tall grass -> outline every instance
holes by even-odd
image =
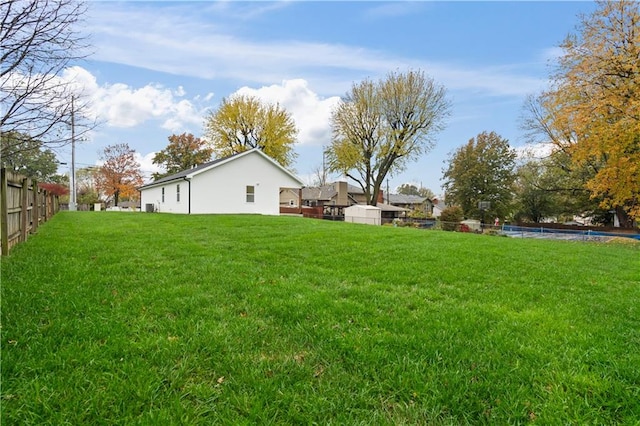
[[[187,216],[155,214],[62,212],[40,229],[38,234],[2,260],[2,424],[525,424],[640,424],[640,250],[635,246],[516,239],[400,228],[375,227],[297,218],[250,216]]]

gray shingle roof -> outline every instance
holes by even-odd
[[[335,182],[323,186],[315,187],[304,187],[302,190],[302,198],[305,200],[331,200],[337,193]],[[347,184],[347,190],[348,194],[363,194],[363,190],[355,185]]]
[[[387,211],[387,212],[391,211],[398,212],[405,212],[410,210],[404,208],[388,204],[381,203],[377,203],[376,206],[380,208],[383,211]]]
[[[395,194],[389,194],[389,204],[421,204],[425,202],[427,198],[415,195]]]
[[[217,159],[197,166],[159,179],[142,186],[141,188],[152,185],[168,182],[175,180],[181,179],[185,177],[190,174],[202,169],[206,168],[229,158],[231,157],[224,157],[226,158]],[[237,153],[233,155],[238,155]]]
[[[304,187],[302,190],[302,198],[305,200],[330,200],[337,193],[332,185],[327,185],[320,187]]]

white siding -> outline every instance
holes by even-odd
[[[147,188],[141,191],[141,205],[142,211],[146,211],[146,204],[153,204],[155,212],[181,213],[185,214],[189,212],[189,182],[183,180],[170,182],[154,187]],[[177,190],[178,184],[180,187],[180,201],[177,200]],[[164,187],[164,202],[161,194]]]
[[[191,183],[192,194],[191,205],[191,212],[195,214],[208,213],[230,213],[253,214],[279,215],[279,193],[281,187],[298,187],[299,183],[256,152],[220,165],[193,177]],[[246,191],[246,186],[253,186],[255,191],[254,203],[247,202]]]

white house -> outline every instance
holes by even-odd
[[[252,214],[279,215],[279,196],[281,188],[300,188],[304,185],[302,181],[257,148],[225,158],[215,160],[158,180],[140,187],[142,210],[149,211],[190,214]]]

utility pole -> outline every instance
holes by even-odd
[[[322,149],[323,155],[322,170],[322,174],[321,179],[320,186],[325,186],[326,184],[326,147],[323,145]]]
[[[77,209],[76,199],[75,164],[75,129],[74,106],[74,97],[72,94],[71,101],[71,165],[70,188],[70,194],[69,211],[76,211]]]
[[[386,204],[390,204],[389,191],[389,181],[387,178],[386,183]]]

